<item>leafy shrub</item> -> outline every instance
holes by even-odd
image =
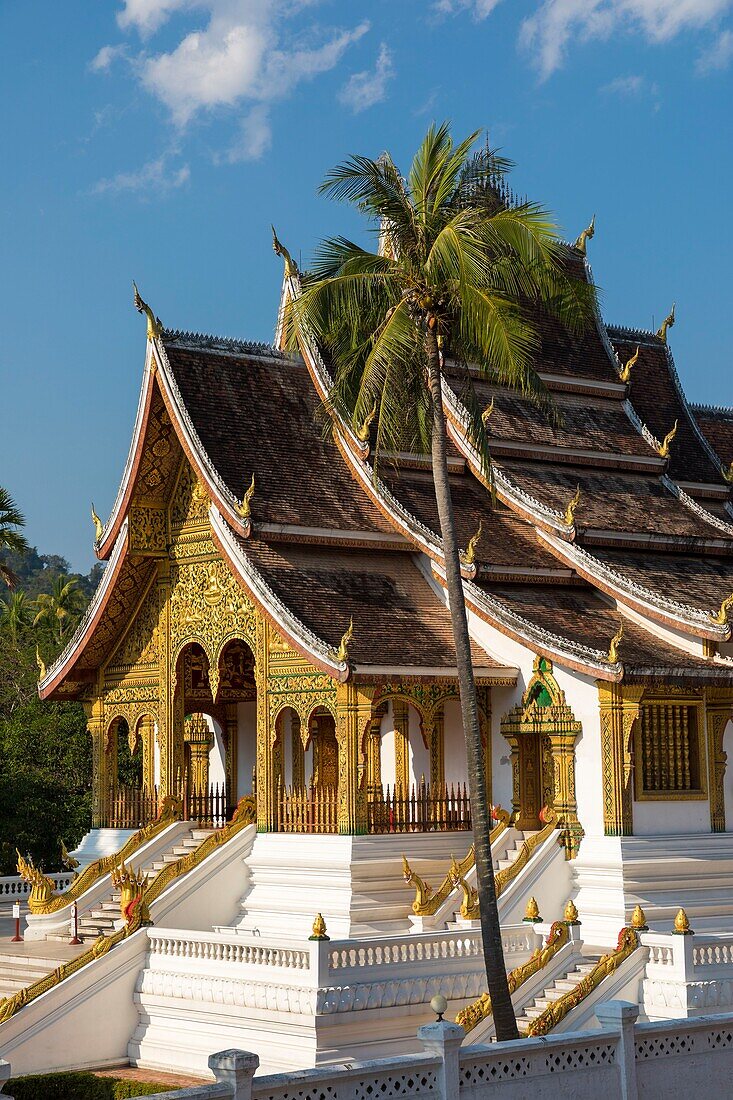
[[[35,1075],[11,1079],[5,1085],[0,1097],[4,1094],[11,1096],[16,1100],[124,1100],[128,1098],[149,1095],[170,1090],[169,1086],[159,1083],[145,1083],[110,1077],[100,1077],[90,1073],[73,1072],[65,1073]]]

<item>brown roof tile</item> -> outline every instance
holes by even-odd
[[[709,444],[723,463],[729,465],[733,460],[733,409],[713,409],[697,406],[692,406],[693,414],[700,428]]]

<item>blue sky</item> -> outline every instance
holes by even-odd
[[[607,321],[651,327],[677,302],[672,344],[679,372],[692,400],[732,404],[729,341],[732,295],[728,259],[733,251],[729,198],[733,163],[733,0],[300,0],[0,0],[0,85],[3,97],[0,229],[4,258],[0,291],[0,385],[4,414],[0,434],[0,479],[26,513],[28,537],[43,551],[65,554],[76,569],[87,570],[93,561],[90,500],[104,519],[112,505],[129,443],[145,350],[145,324],[132,307],[132,277],[168,326],[268,341],[272,335],[282,267],[271,252],[270,221],[293,253],[306,257],[320,235],[358,232],[352,213],[315,195],[324,171],[353,151],[377,156],[385,148],[405,164],[431,119],[452,119],[457,134],[487,126],[492,142],[515,160],[514,189],[546,204],[572,239],[596,211],[599,226],[589,252]]]

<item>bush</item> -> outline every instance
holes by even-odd
[[[124,1079],[102,1076],[81,1072],[34,1075],[11,1079],[5,1085],[0,1097],[4,1094],[12,1097],[16,1100],[124,1100],[128,1098],[148,1095],[172,1090],[166,1085],[159,1083],[145,1083]]]

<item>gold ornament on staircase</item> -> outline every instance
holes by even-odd
[[[644,911],[641,906],[637,904],[633,911],[631,919],[631,927],[637,931],[648,931],[648,926]]]
[[[691,929],[688,917],[684,908],[680,908],[675,916],[673,934],[680,935],[693,935],[693,930]]]
[[[538,904],[533,895],[528,900],[523,921],[527,923],[537,923],[541,922],[541,917]]]
[[[564,921],[570,925],[576,925],[580,924],[578,911],[577,908],[572,900],[568,900],[564,912]]]
[[[313,921],[312,930],[312,934],[309,938],[310,941],[327,941],[331,939],[327,934],[326,924],[322,914],[318,913]]]

